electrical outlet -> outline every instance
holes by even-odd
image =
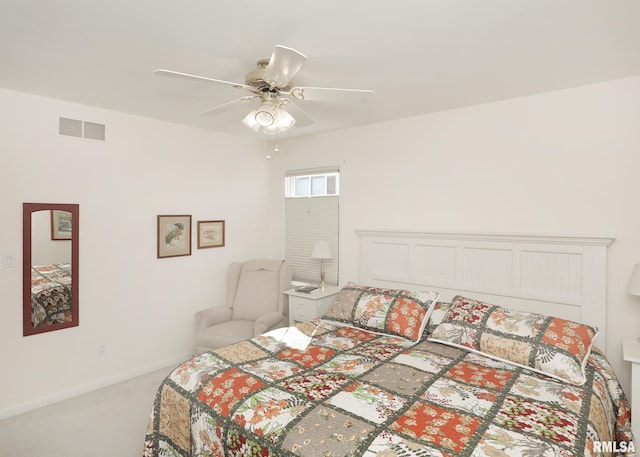
[[[106,357],[107,353],[107,348],[106,344],[99,344],[97,347],[96,351],[97,357],[102,358]]]

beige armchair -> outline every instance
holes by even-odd
[[[196,325],[195,354],[235,343],[261,334],[274,329],[288,326],[288,298],[283,292],[291,287],[292,267],[283,260],[267,259],[256,259],[238,263],[231,263],[227,273],[227,297],[225,306],[214,306],[197,312],[195,317]]]

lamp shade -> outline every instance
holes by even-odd
[[[310,258],[324,259],[328,259],[332,258],[332,254],[329,241],[324,241],[315,241],[312,253]]]
[[[640,296],[640,264],[636,264],[633,269],[628,285],[627,292],[632,295]]]
[[[267,127],[273,125],[276,120],[276,114],[274,106],[268,102],[263,102],[258,108],[255,112],[254,117],[257,124],[263,127]]]
[[[295,123],[295,119],[288,112],[281,108],[275,111],[276,117],[275,122],[271,125],[263,127],[263,133],[271,134],[283,132],[291,128]]]

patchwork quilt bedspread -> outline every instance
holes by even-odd
[[[65,263],[63,264],[57,264],[37,266],[32,266],[31,285],[32,309],[32,324],[34,328],[52,324],[71,321],[72,298],[71,295],[71,263]]]
[[[490,457],[513,456],[531,457],[611,455],[631,441],[629,404],[610,365],[602,353],[594,348],[586,367],[587,381],[582,387],[566,383],[521,368],[427,340],[418,343],[316,320],[308,322],[197,356],[177,367],[161,384],[150,417],[143,456],[375,456]]]

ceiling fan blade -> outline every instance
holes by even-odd
[[[298,106],[295,103],[291,102],[284,105],[284,109],[295,118],[296,122],[296,127],[305,127],[310,125],[314,123],[314,121]]]
[[[255,92],[255,89],[252,87],[244,84],[232,82],[200,76],[170,70],[162,69],[155,69],[154,73],[161,76],[168,76],[182,78],[186,79],[203,81],[229,85],[233,87],[241,89],[246,89]]]
[[[371,90],[361,90],[353,89],[331,88],[309,87],[295,87],[288,92],[294,99],[308,101],[313,101],[339,103],[366,104],[372,102],[376,93]]]
[[[219,105],[200,113],[201,116],[217,115],[230,109],[235,108],[236,105],[241,102],[252,101],[260,96],[254,95],[256,96],[247,96],[239,98],[223,104]]]
[[[294,49],[279,45],[276,45],[264,74],[264,78],[272,87],[281,88],[286,87],[305,62],[307,58],[305,55]]]

